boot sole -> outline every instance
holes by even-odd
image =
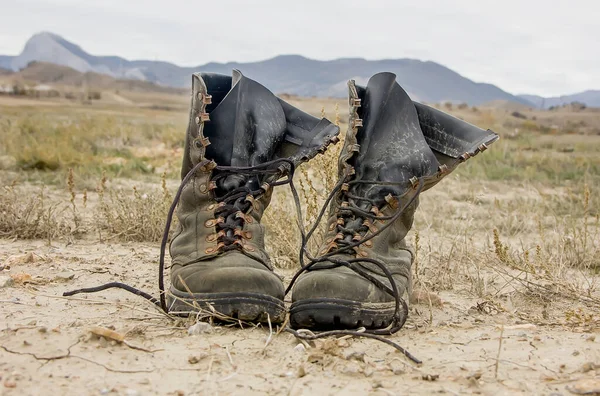
[[[387,327],[391,324],[395,309],[395,302],[383,303],[365,303],[349,300],[320,298],[322,299],[309,299],[293,302],[290,308],[290,323],[293,328],[302,328],[319,330],[342,329],[354,329],[362,327],[369,329],[379,329]],[[401,324],[406,319],[401,312]]]
[[[268,323],[269,320],[272,324],[281,323],[285,320],[286,312],[284,302],[281,300],[271,296],[255,293],[195,293],[191,294],[171,288],[170,293],[167,297],[167,304],[169,313],[178,316],[188,316],[202,310],[209,312],[213,312],[212,308],[217,312],[230,318],[251,322]]]

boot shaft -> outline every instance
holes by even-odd
[[[183,188],[177,213],[180,225],[171,243],[170,250],[173,261],[179,265],[201,260],[209,260],[236,249],[270,268],[269,258],[264,248],[264,227],[260,223],[263,214],[270,201],[273,184],[295,166],[324,151],[330,143],[336,142],[339,129],[328,121],[310,116],[280,99],[260,84],[235,71],[232,76],[199,73],[193,74],[191,107],[182,168],[182,179],[196,166],[202,163],[188,184]],[[286,159],[274,168],[260,168],[278,159]]]
[[[421,191],[429,189],[450,173],[461,163],[484,150],[499,138],[494,132],[480,128],[428,106],[412,101],[395,80],[395,75],[391,73],[380,73],[371,78],[366,87],[357,86],[353,80],[349,81],[349,125],[344,145],[339,158],[338,177],[346,182],[330,206],[327,235],[319,253],[336,250],[338,239],[355,242],[367,238],[388,221],[367,218],[349,219],[339,215],[345,212],[344,206],[355,205],[378,217],[390,217],[402,206],[412,201],[394,224],[365,245],[354,247],[354,253],[367,258],[365,247],[376,246],[384,254],[391,247],[403,240],[413,224],[414,213],[418,205],[418,197],[413,198],[416,189],[422,182]],[[338,232],[340,227],[347,228],[351,220],[353,228],[358,230],[354,236]],[[349,192],[353,198],[347,198]]]

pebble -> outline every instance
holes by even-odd
[[[0,288],[4,288],[11,287],[14,283],[14,281],[10,276],[0,275]]]
[[[197,323],[193,325],[188,328],[188,335],[197,335],[201,334],[210,333],[213,331],[213,327],[208,323],[204,322],[197,322]]]
[[[594,395],[600,393],[600,379],[592,378],[588,378],[586,379],[582,379],[570,385],[567,385],[566,388],[572,393],[580,395]]]
[[[64,281],[62,282],[68,281],[73,279],[75,275],[75,273],[71,271],[63,271],[56,274],[56,275],[54,279],[57,281]]]
[[[4,383],[4,387],[9,388],[16,388],[17,385],[15,381],[10,380],[6,380]]]

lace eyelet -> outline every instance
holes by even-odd
[[[206,249],[205,248],[205,253],[208,254],[214,253],[216,250],[216,248],[214,247],[210,247]]]
[[[209,227],[214,227],[216,223],[216,220],[212,219],[207,220],[204,224],[206,226],[204,227],[211,228]]]

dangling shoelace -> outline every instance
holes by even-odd
[[[331,257],[352,249],[375,237],[391,226],[406,210],[415,200],[422,190],[424,185],[424,179],[418,179],[418,185],[413,194],[403,206],[390,216],[380,216],[366,210],[362,209],[352,202],[339,213],[340,216],[351,213],[358,217],[381,220],[389,220],[386,224],[370,235],[353,242],[346,240],[338,240],[337,243],[342,246],[335,250],[326,253],[318,257],[313,257],[307,249],[308,242],[318,227],[331,201],[346,183],[349,187],[357,184],[367,184],[397,186],[405,186],[406,183],[355,181],[345,182],[343,177],[329,194],[309,232],[305,234],[301,229],[302,245],[299,260],[302,268],[294,275],[285,293],[287,295],[300,275],[309,270],[328,269],[344,266],[367,279],[393,297],[395,302],[395,307],[392,322],[388,328],[362,331],[350,330],[335,330],[325,331],[314,334],[287,328],[285,329],[300,339],[311,340],[330,336],[343,335],[371,338],[385,343],[397,349],[413,362],[418,364],[422,362],[401,346],[381,336],[393,334],[401,329],[408,315],[408,306],[400,295],[396,284],[391,273],[385,264],[379,260],[370,258],[356,258],[347,260]],[[375,265],[383,272],[390,283],[391,288],[354,264],[362,262],[367,262]],[[346,197],[358,200],[372,201],[371,200],[346,193]],[[310,260],[304,265],[304,255]],[[348,233],[353,233],[355,229],[348,229]],[[312,269],[316,264],[321,264],[316,268]],[[323,263],[329,261],[329,265]]]
[[[336,250],[315,258],[307,250],[308,241],[314,233],[323,217],[330,202],[343,185],[345,178],[340,181],[329,194],[314,224],[307,234],[305,231],[299,196],[293,182],[295,165],[290,159],[278,159],[250,167],[216,166],[216,170],[251,176],[258,175],[272,175],[287,176],[286,180],[269,182],[267,186],[274,187],[289,184],[294,201],[301,238],[301,248],[299,258],[301,268],[293,277],[285,293],[287,295],[300,275],[317,264],[327,261],[332,264],[321,268],[331,268],[345,266],[369,280],[393,296],[395,300],[395,309],[392,323],[388,329],[358,331],[354,330],[334,330],[315,333],[292,329],[288,326],[285,331],[293,334],[296,338],[309,341],[330,336],[343,335],[376,339],[393,347],[398,350],[413,362],[420,364],[420,360],[398,344],[381,336],[394,334],[405,324],[401,319],[401,309],[405,319],[408,313],[408,307],[400,295],[391,273],[384,263],[378,260],[367,258],[342,260],[331,257],[355,247],[375,237],[393,224],[414,201],[423,188],[424,182],[421,178],[415,192],[403,207],[390,216],[377,216],[351,203],[347,209],[361,216],[390,221],[375,232],[359,241],[347,244]],[[140,296],[154,304],[164,312],[169,313],[165,295],[164,276],[166,248],[175,210],[180,200],[183,189],[200,168],[208,165],[211,161],[205,159],[193,167],[182,180],[168,212],[160,248],[159,271],[158,277],[159,299],[143,291],[120,282],[110,282],[99,286],[79,289],[63,293],[63,296],[71,296],[82,293],[92,293],[114,288],[119,288]],[[218,199],[225,203],[222,214],[228,213],[235,207],[238,200],[249,193],[253,195],[266,191],[262,185],[261,190],[251,191],[245,187],[233,190]],[[391,289],[380,281],[352,264],[360,262],[369,262],[380,268],[390,282]],[[351,181],[347,184],[405,185],[402,183],[372,182],[363,181]],[[309,263],[304,265],[304,255],[309,259]],[[223,240],[233,244],[235,238]]]
[[[279,175],[279,177],[288,176],[285,180],[279,181],[275,180],[265,185],[261,186],[259,190],[251,191],[245,187],[234,189],[217,200],[226,204],[220,208],[222,214],[230,212],[234,208],[236,214],[239,210],[237,201],[243,196],[245,200],[248,194],[255,196],[265,192],[269,188],[289,184],[293,194],[298,196],[292,180],[296,165],[290,159],[278,159],[249,167],[219,166],[213,168],[223,173],[218,177],[226,177],[227,173],[242,174],[250,176],[263,175]],[[64,292],[62,296],[71,296],[82,293],[93,293],[112,288],[119,288],[145,298],[160,308],[165,313],[169,312],[166,302],[164,282],[165,256],[170,231],[175,210],[180,200],[183,189],[189,182],[195,174],[197,170],[208,165],[212,161],[205,159],[194,166],[182,180],[168,212],[160,248],[159,271],[158,277],[159,295],[158,299],[143,291],[129,285],[119,282],[110,282],[99,286]],[[224,234],[224,246],[232,246],[236,238]],[[234,229],[238,227],[236,222],[235,225],[227,225],[224,229]],[[247,254],[243,249],[241,252]]]

